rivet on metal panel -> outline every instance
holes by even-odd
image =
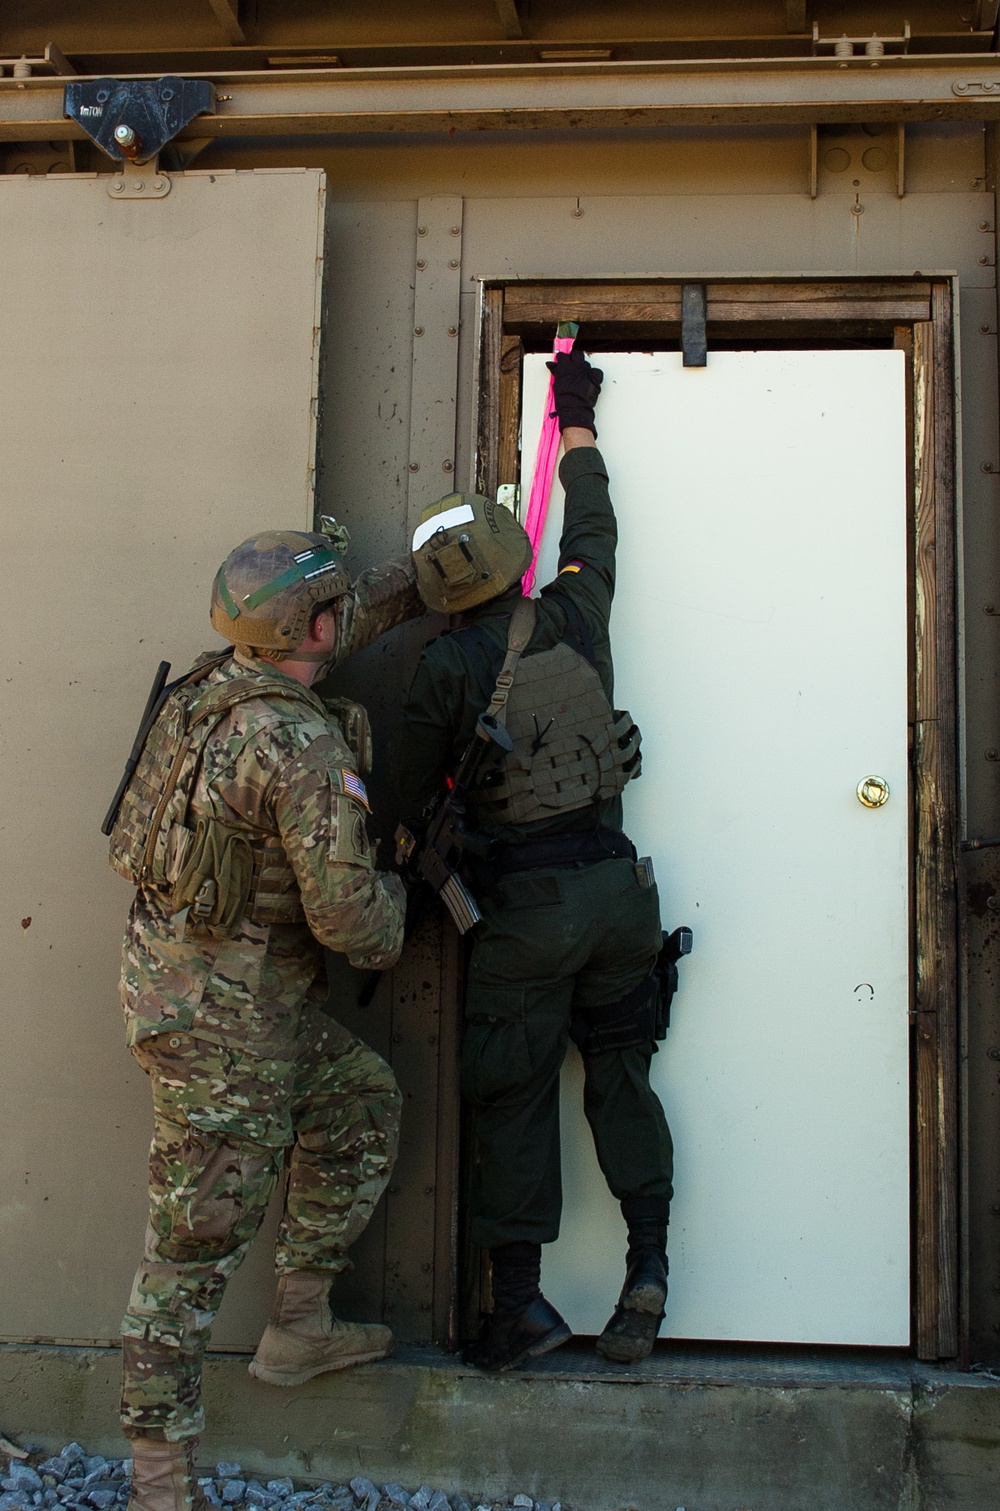
[[[1000,611],[998,611],[993,603],[989,603],[984,606],[984,612],[987,616],[1000,617]]]
[[[437,1035],[433,1034],[428,1036],[428,1044],[432,1046],[437,1043]]]
[[[985,753],[985,758],[989,761],[993,762],[1000,761],[1000,752],[995,748],[988,748]]]
[[[454,236],[459,236],[461,233],[461,226],[452,226],[450,229],[450,234]]]
[[[456,258],[449,260],[449,267],[454,270],[460,268],[460,260]]]
[[[419,325],[414,327],[414,335],[418,337],[424,335],[424,327]]]
[[[415,473],[419,471],[419,463],[415,462],[408,463],[408,469],[411,473]]]
[[[421,1265],[421,1269],[423,1273],[430,1273],[432,1270],[432,1266],[429,1262],[425,1262]]]
[[[572,218],[582,218],[585,212],[581,206],[579,198],[577,198],[575,207],[571,212]]]
[[[865,208],[857,199],[855,203],[851,207],[851,213],[855,216],[861,216],[864,212]]]
[[[988,1057],[994,1060],[1000,1060],[1000,1048],[993,1047],[988,1050]]]
[[[457,336],[458,332],[458,327],[454,325],[449,326],[447,331],[448,335],[452,337]]]
[[[418,270],[422,270],[426,269],[427,265],[426,260],[422,259],[418,259],[416,262],[416,267]]]
[[[1000,1217],[1000,1204],[992,1204],[990,1210],[992,1215]]]
[[[452,472],[454,468],[454,462],[450,459],[445,459],[442,465],[442,470],[448,473]]]
[[[428,228],[425,226],[418,226],[417,231],[418,236],[426,236]]]
[[[996,329],[990,326],[989,323],[982,323],[979,328],[981,334],[988,335],[993,335],[997,334]]]
[[[988,232],[992,231],[992,227],[989,221],[985,220],[981,220],[978,224],[978,230],[982,232]]]
[[[984,473],[991,474],[995,473],[997,469],[993,463],[987,460],[981,463],[981,469]]]
[[[435,1188],[433,1185],[426,1185],[423,1190],[423,1194],[428,1197],[433,1196]]]
[[[984,254],[977,259],[980,266],[992,266],[993,263],[989,256]]]
[[[1000,910],[1000,897],[993,893],[987,900],[987,907],[992,911]],[[1000,1054],[996,1054],[996,1052],[990,1051],[996,1055],[996,1057],[1000,1058]]]
[[[403,1037],[401,1033],[397,1032],[392,1035],[392,1041],[395,1045],[401,1042]]]

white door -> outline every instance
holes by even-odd
[[[904,358],[898,351],[718,352],[704,369],[683,369],[679,354],[613,353],[598,358],[607,375],[597,417],[620,527],[618,586],[612,623],[619,707],[629,707],[643,730],[644,774],[626,793],[626,825],[640,852],[654,856],[665,927],[692,925],[695,951],[683,964],[670,1032],[652,1067],[676,1145],[675,1194],[670,1231],[671,1288],[663,1336],[904,1346],[909,1340],[907,654]],[[562,1079],[565,1209],[561,1239],[545,1253],[544,1289],[579,1333],[601,1330],[623,1274],[623,1221],[600,1176],[581,1109],[580,1059],[572,1050]],[[522,455],[530,470],[544,399],[544,357],[525,363]],[[563,497],[556,485],[538,581],[552,577]],[[863,807],[856,787],[868,775],[885,778],[891,796],[881,808]]]

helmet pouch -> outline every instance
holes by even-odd
[[[477,551],[469,534],[463,531],[456,536],[453,531],[440,531],[441,541],[435,535],[428,544],[426,554],[428,564],[441,580],[441,590],[447,600],[470,590],[479,581],[490,578],[489,570]]]

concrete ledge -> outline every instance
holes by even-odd
[[[250,1380],[244,1355],[210,1355],[204,1380],[209,1427],[202,1444],[202,1462],[233,1458],[256,1471],[341,1482],[355,1474],[500,1498],[521,1491],[590,1511],[630,1506],[657,1511],[847,1511],[994,1511],[1000,1500],[1000,1379],[932,1370],[905,1357],[816,1351],[659,1351],[640,1374],[604,1367],[582,1345],[540,1361],[533,1371],[493,1379],[468,1370],[457,1359],[429,1350],[408,1350],[379,1365],[318,1379],[287,1393]],[[52,1449],[75,1437],[91,1452],[122,1456],[128,1448],[116,1430],[119,1365],[117,1350],[7,1345],[0,1347],[0,1429],[13,1438]]]

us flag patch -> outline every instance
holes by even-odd
[[[353,772],[346,770],[341,770],[341,775],[344,793],[360,801],[371,812],[365,786],[359,777]]]

